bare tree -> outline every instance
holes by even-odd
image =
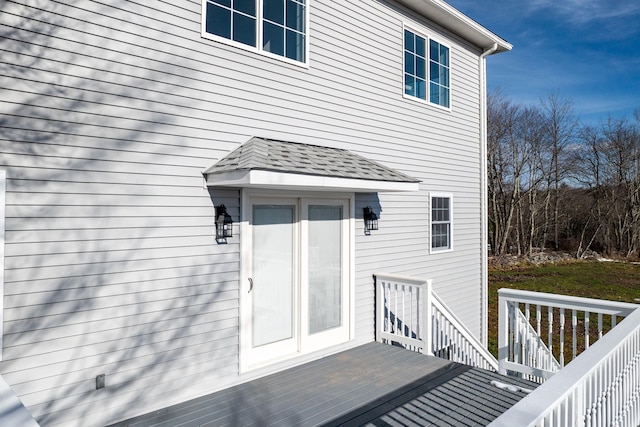
[[[573,178],[586,188],[582,198],[587,200],[588,208],[583,211],[585,215],[579,227],[579,239],[576,251],[576,257],[581,258],[590,250],[602,228],[602,222],[608,215],[607,205],[604,201],[604,188],[602,180],[603,166],[602,138],[596,127],[584,125],[578,132],[578,139],[580,143],[579,149],[574,152],[574,162],[578,167],[574,169]]]
[[[574,135],[578,124],[574,112],[573,103],[571,99],[563,97],[556,93],[552,93],[542,100],[542,108],[545,115],[546,130],[551,156],[548,171],[548,184],[546,202],[547,224],[551,223],[553,230],[553,238],[554,250],[559,250],[560,200],[559,188],[562,182],[566,177],[568,173],[566,166],[567,148],[573,141]],[[549,218],[549,209],[553,209],[553,219]]]
[[[502,254],[505,250],[515,208],[521,163],[517,162],[519,148],[514,142],[514,129],[518,112],[520,107],[513,104],[499,92],[492,92],[488,98],[487,112],[488,120],[488,188],[490,211],[490,228],[492,232],[492,249],[495,254]]]
[[[518,211],[519,222],[521,226],[518,232],[517,241],[519,245],[518,253],[531,254],[535,246],[539,227],[539,215],[540,210],[539,201],[540,186],[544,178],[544,168],[546,155],[544,144],[544,117],[539,108],[533,107],[523,108],[519,115],[517,127],[521,145],[526,148],[527,156],[525,169],[521,182],[523,197],[519,200]]]
[[[535,219],[537,211],[531,209],[535,204],[537,190],[542,178],[541,167],[543,163],[541,155],[543,128],[543,117],[539,109],[532,107],[523,107],[512,103],[499,92],[491,92],[488,104],[488,173],[491,241],[494,255],[509,251],[512,246],[520,253],[530,252],[532,244],[532,233],[536,228]]]
[[[628,257],[640,257],[640,109],[635,111],[632,119],[611,119],[597,126],[580,126],[576,118],[572,101],[554,93],[543,99],[539,106],[525,106],[514,103],[499,91],[493,91],[488,99],[488,167],[489,220],[490,240],[494,254],[529,254],[549,244],[553,250],[572,250],[580,258],[593,249],[612,255],[617,254]]]

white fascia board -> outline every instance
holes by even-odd
[[[512,50],[512,45],[464,14],[448,4],[441,0],[398,0],[398,2],[412,9],[445,28],[446,28],[484,50],[490,49],[496,43],[497,47],[496,53]]]
[[[280,189],[314,191],[327,191],[370,192],[414,192],[419,191],[419,182],[402,182],[371,180],[298,174],[258,170],[246,171],[237,171],[207,175],[207,185],[214,187],[227,187],[257,189]]]

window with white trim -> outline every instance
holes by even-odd
[[[434,252],[452,250],[452,199],[451,195],[431,194],[431,251]]]
[[[306,48],[307,44],[307,19],[308,9],[307,0],[204,0],[203,35],[222,41],[226,41],[243,46],[305,64],[307,60]]]
[[[436,41],[411,30],[405,28],[404,33],[404,94],[446,108],[450,108],[450,49]]]

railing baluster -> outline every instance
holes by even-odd
[[[392,332],[393,334],[393,330],[392,303],[392,284],[390,283],[387,288],[388,297],[387,302],[387,306],[388,326],[387,324],[388,329],[387,332],[391,334]]]
[[[531,366],[533,365],[534,357],[532,350],[532,345],[530,337],[527,337],[526,342],[526,359],[522,359],[530,366]],[[526,323],[530,325],[530,315],[531,317],[530,309],[530,305],[529,303],[525,303],[525,315]]]
[[[398,334],[398,321],[399,323],[398,314],[398,286],[399,286],[396,282],[394,292],[394,321],[394,331],[397,336]]]
[[[588,349],[590,345],[589,340],[589,321],[590,313],[589,311],[585,311],[584,329],[585,331],[585,349]]]
[[[415,319],[413,314],[414,312],[413,308],[414,304],[413,291],[413,287],[409,287],[408,290],[409,296],[408,294],[409,304],[409,324],[410,326],[408,335],[413,338],[411,331],[415,331],[416,337],[414,338],[420,338],[417,334],[418,329],[418,325]]]
[[[438,327],[438,346],[437,348],[439,352],[444,346],[445,339],[444,335],[445,331],[445,325],[441,315],[440,312],[438,318],[439,324],[437,325]]]
[[[560,325],[559,348],[559,355],[560,367],[564,367],[565,362],[564,353],[565,328],[565,309],[561,307],[560,312]]]
[[[541,336],[541,307],[542,306],[538,305],[536,307],[536,331],[538,336]]]
[[[604,426],[604,407],[606,404],[606,397],[604,394],[605,390],[604,383],[605,385],[604,372],[599,368],[596,372],[594,372],[596,387],[596,394],[594,404],[596,418],[596,422],[598,426]]]
[[[607,386],[607,398],[605,408],[604,410],[606,415],[604,421],[605,425],[611,425],[613,420],[612,413],[613,406],[615,397],[614,396],[614,390],[615,374],[613,368],[613,361],[608,361],[610,362],[605,362],[606,374],[605,383]]]
[[[553,357],[553,307],[549,305],[548,310],[548,343],[549,355],[548,353],[549,361],[549,368],[551,365],[551,359],[549,359]]]
[[[402,311],[401,325],[402,329],[401,332],[401,336],[408,336],[408,328],[407,319],[405,311],[406,305],[405,297],[405,293],[406,285],[403,284],[401,288],[401,303],[402,307],[401,311]]]
[[[572,310],[572,349],[573,351],[572,355],[572,359],[575,359],[577,355],[577,312],[574,308],[574,310]]]
[[[520,325],[520,317],[516,315],[515,321],[515,325],[514,330],[515,328],[516,334],[514,340],[514,363],[520,363],[521,349],[521,335],[519,331],[521,330]],[[514,305],[514,313],[520,308],[516,305]]]
[[[441,335],[442,327],[442,322],[440,319],[440,312],[438,312],[437,315],[435,324],[436,330],[435,342],[435,346],[434,350],[440,350],[442,347],[442,339]]]
[[[512,360],[513,350],[512,352],[513,338],[513,334],[515,330],[514,322],[515,322],[513,314],[513,308],[511,303],[507,303],[506,306],[507,315],[506,324],[507,325],[506,329],[507,347],[506,345],[507,350],[505,360]],[[503,375],[506,375],[506,372],[502,372]]]
[[[517,304],[513,303],[511,309],[512,307],[512,313],[513,319],[512,317],[513,331],[513,353],[512,360],[515,360],[515,356],[517,351],[516,346],[516,344],[519,340],[518,336],[520,332],[517,327],[517,315],[516,317],[517,309]]]
[[[536,363],[534,367],[543,368],[543,362],[542,360],[544,356],[541,351],[542,351],[542,340],[541,325],[542,309],[540,304],[536,304],[536,326],[537,340]]]
[[[588,402],[592,402],[592,379],[591,377],[586,379],[585,386],[586,401]],[[591,421],[592,419],[592,405],[590,405],[584,409],[586,409],[586,415],[585,419],[587,427],[592,425]]]
[[[391,322],[390,324],[391,316],[391,299],[390,301],[391,296],[390,292],[389,283],[385,283],[384,288],[384,307],[385,311],[384,312],[385,322],[384,329],[385,327],[385,332],[390,333],[391,331]]]
[[[389,285],[387,282],[383,282],[382,287],[384,302],[383,301],[384,307],[383,306],[384,311],[383,314],[384,318],[384,322],[383,329],[384,332],[390,332],[390,303],[389,297],[390,299]]]
[[[602,313],[598,313],[598,339],[602,338],[603,334],[603,315]]]
[[[381,330],[383,332],[388,332],[388,325],[389,319],[388,321],[389,311],[389,298],[387,294],[387,282],[381,282],[380,285],[381,288],[380,291],[382,295],[382,307],[379,308],[383,311],[379,314],[381,314],[380,319],[382,319]]]

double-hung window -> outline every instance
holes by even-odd
[[[405,95],[423,100],[446,108],[450,108],[450,52],[449,48],[435,41],[405,28],[404,35],[404,91]]]
[[[254,48],[259,51],[285,58],[296,62],[307,63],[307,28],[308,0],[204,0],[203,20],[204,36],[223,41],[228,41],[245,47]]]
[[[452,250],[452,199],[451,195],[431,194],[431,251],[434,252]]]

